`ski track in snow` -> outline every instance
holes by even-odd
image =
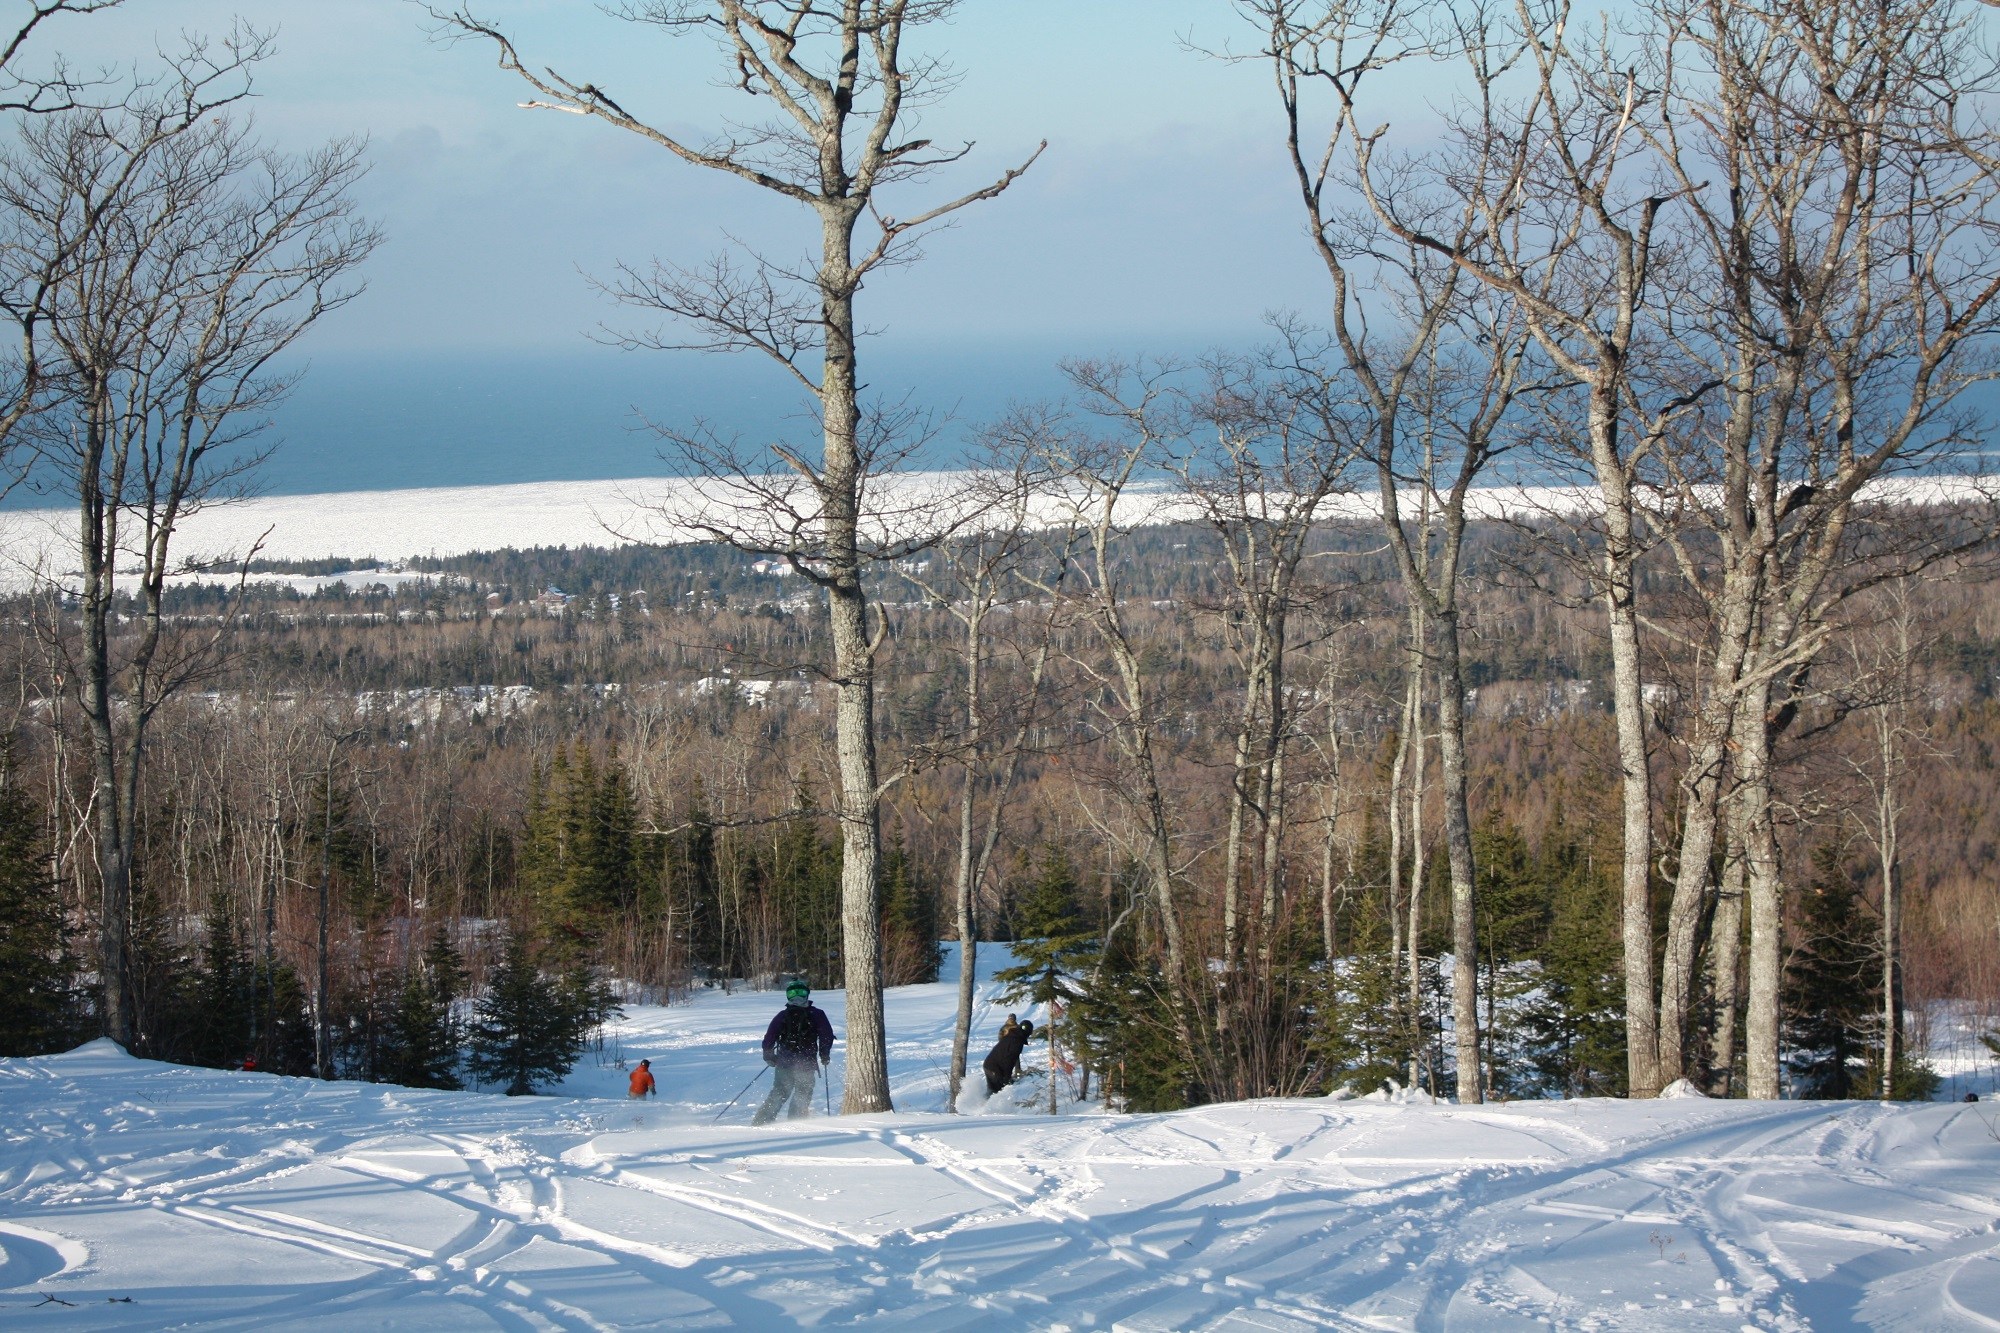
[[[616,1048],[652,1055],[666,1097],[641,1106],[607,1099],[624,1077],[614,1064],[585,1062],[560,1098],[511,1099],[197,1070],[133,1061],[102,1042],[50,1059],[0,1062],[0,1325],[99,1328],[401,1327],[505,1330],[821,1326],[965,1329],[2000,1329],[2000,1131],[1985,1105],[1598,1101],[1474,1107],[1374,1101],[1266,1101],[1154,1116],[1032,1115],[1042,1080],[967,1117],[943,1114],[951,985],[891,991],[892,1075],[902,1114],[747,1126],[761,1081],[717,1123],[776,1001],[768,994],[707,995],[692,1005],[634,1010],[618,1027]],[[984,1034],[1005,1010],[988,990],[980,1012]],[[840,996],[820,997],[839,1026]]]

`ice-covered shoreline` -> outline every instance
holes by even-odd
[[[334,558],[385,563],[527,547],[612,547],[638,542],[666,544],[703,538],[702,518],[730,510],[744,515],[770,491],[797,487],[797,480],[750,478],[738,483],[650,477],[594,481],[564,481],[263,496],[203,507],[180,522],[175,539],[176,560],[193,566],[240,559],[253,552],[266,560],[301,561]],[[50,575],[60,581],[73,567],[74,510],[52,507],[0,511],[0,588],[18,589]],[[987,502],[969,473],[911,472],[874,485],[873,507],[889,525],[931,506],[978,508]],[[1469,507],[1476,517],[1521,519],[1578,512],[1594,502],[1591,489],[1567,486],[1498,486],[1475,491]],[[1989,497],[1993,483],[1984,478],[1896,478],[1874,484],[1870,495],[1918,505]],[[1193,516],[1187,498],[1157,483],[1133,487],[1121,505],[1121,523],[1157,522]],[[1364,489],[1329,503],[1328,519],[1364,519],[1375,513],[1375,494]],[[1056,522],[1071,506],[1061,492],[1048,489],[1031,504],[1042,522]]]

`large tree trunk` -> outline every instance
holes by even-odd
[[[1408,836],[1411,847],[1411,864],[1407,908],[1408,1021],[1411,1044],[1410,1076],[1413,1087],[1421,1074],[1430,1093],[1437,1095],[1439,1070],[1425,1046],[1423,1012],[1421,926],[1423,898],[1429,876],[1428,846],[1425,831],[1427,744],[1423,713],[1423,676],[1417,677],[1409,786]]]
[[[1650,898],[1651,849],[1651,780],[1648,762],[1634,565],[1637,549],[1629,487],[1617,446],[1618,410],[1614,388],[1600,385],[1592,387],[1589,420],[1593,458],[1605,507],[1606,547],[1603,559],[1604,592],[1613,667],[1613,700],[1622,787],[1623,835],[1621,887],[1629,1093],[1635,1097],[1652,1097],[1661,1089]]]
[[[824,452],[820,486],[827,552],[827,590],[836,687],[836,756],[840,781],[842,926],[848,1048],[842,1114],[892,1111],[887,1075],[882,985],[879,885],[879,781],[874,722],[874,644],[870,641],[859,532],[860,462],[854,313],[851,294],[856,278],[848,261],[858,203],[844,198],[823,205],[825,248],[819,275],[827,336],[821,390]]]
[[[1728,808],[1729,829],[1724,856],[1723,871],[1711,933],[1712,990],[1715,1009],[1708,1087],[1710,1096],[1727,1097],[1733,1092],[1741,959],[1742,914],[1746,887],[1746,814],[1740,797],[1731,796]]]
[[[1391,765],[1387,803],[1388,840],[1387,909],[1391,927],[1390,954],[1392,1025],[1398,1030],[1407,1027],[1411,1035],[1407,1077],[1414,1087],[1418,1069],[1415,1035],[1420,1004],[1420,978],[1416,963],[1417,950],[1414,935],[1407,939],[1409,966],[1406,993],[1397,978],[1404,965],[1406,896],[1403,890],[1406,839],[1404,803],[1410,756],[1420,717],[1422,659],[1420,650],[1412,646],[1406,666],[1405,695],[1398,738]],[[1407,1006],[1407,1024],[1397,1022],[1399,1016],[1392,1010]]]
[[[1443,818],[1452,888],[1452,929],[1454,954],[1453,1015],[1458,1081],[1457,1100],[1461,1103],[1482,1103],[1479,1017],[1477,1002],[1477,948],[1475,910],[1475,871],[1468,807],[1460,648],[1456,607],[1447,605],[1433,616],[1435,628]]]
[[[1247,808],[1250,802],[1246,787],[1250,780],[1250,757],[1261,700],[1261,681],[1257,670],[1258,656],[1254,651],[1248,656],[1252,665],[1246,682],[1234,747],[1232,778],[1223,867],[1224,967],[1234,970],[1241,956],[1242,880],[1242,858]]]
[[[1878,842],[1882,884],[1881,958],[1883,1043],[1880,1094],[1885,1101],[1894,1097],[1896,1063],[1899,1058],[1902,998],[1898,948],[1900,901],[1898,828],[1895,778],[1894,721],[1884,721],[1881,725],[1883,778],[1877,804]]]
[[[1699,936],[1710,891],[1720,803],[1742,669],[1750,644],[1755,588],[1749,580],[1732,572],[1725,582],[1713,663],[1708,673],[1707,693],[1696,715],[1694,733],[1682,782],[1683,814],[1676,876],[1669,907],[1667,934],[1660,966],[1660,1001],[1658,1015],[1658,1078],[1660,1087],[1688,1075],[1687,1039],[1700,944]]]
[[[1771,1100],[1780,1097],[1780,1053],[1783,884],[1771,804],[1770,739],[1764,722],[1770,695],[1768,684],[1747,690],[1742,700],[1745,717],[1737,766],[1747,811],[1746,850],[1750,927],[1747,1004],[1745,1018],[1746,1093],[1750,1098]]]
[[[105,1036],[131,1052],[137,1035],[137,1006],[130,960],[132,850],[117,749],[110,648],[110,618],[113,587],[117,516],[106,503],[99,482],[99,466],[106,450],[96,394],[87,400],[85,465],[77,470],[80,487],[80,553],[84,567],[80,601],[84,633],[83,710],[91,733],[95,853],[100,882],[99,925],[101,1028]]]
[[[960,795],[958,864],[955,889],[956,929],[961,948],[952,1052],[948,1077],[949,1107],[955,1111],[966,1070],[976,979],[976,929],[974,895],[977,877],[975,863],[975,810],[979,779],[983,711],[981,700],[981,633],[983,601],[973,603],[966,624],[966,688],[967,754]]]

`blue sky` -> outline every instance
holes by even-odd
[[[1244,332],[1268,309],[1318,295],[1279,155],[1276,115],[1261,67],[1206,60],[1181,44],[1219,45],[1244,33],[1225,0],[967,0],[958,18],[925,34],[960,72],[959,89],[925,115],[924,132],[942,141],[975,140],[971,166],[909,196],[911,201],[1001,170],[1047,137],[1050,152],[1004,199],[974,210],[928,245],[925,263],[886,278],[867,294],[873,321],[908,337],[1078,341],[1142,332],[1183,338]],[[220,31],[237,12],[279,31],[280,55],[260,71],[257,119],[270,139],[291,148],[344,133],[368,135],[374,167],[364,197],[389,239],[369,268],[370,295],[317,336],[318,346],[426,349],[568,346],[611,311],[583,281],[618,259],[699,258],[724,246],[727,231],[782,252],[804,253],[814,234],[800,210],[762,198],[754,187],[676,163],[662,150],[600,124],[514,106],[525,91],[478,46],[440,47],[427,38],[422,10],[401,0],[133,0],[122,10],[52,26],[42,47],[87,60],[133,60],[183,30]],[[479,10],[515,33],[531,57],[608,89],[627,108],[686,133],[715,125],[745,99],[713,85],[720,67],[710,44],[612,20],[582,0],[487,0]]]
[[[631,472],[630,412],[739,414],[758,372],[686,354],[618,353],[589,343],[586,332],[621,317],[586,281],[619,261],[700,260],[741,237],[781,258],[809,256],[817,231],[805,212],[597,122],[516,108],[526,90],[479,45],[439,46],[418,6],[396,0],[132,0],[120,10],[50,25],[39,49],[84,62],[139,63],[182,31],[223,31],[236,13],[278,31],[279,54],[259,71],[256,120],[268,141],[295,150],[338,135],[366,135],[373,166],[361,199],[388,237],[367,268],[368,293],[311,336],[312,377],[278,427],[315,456],[314,476],[335,477],[346,445],[388,467],[413,439],[452,456],[439,464],[457,478],[478,437],[514,431],[526,449],[556,420],[582,420],[576,440],[604,456],[596,476]],[[1313,310],[1323,298],[1281,156],[1277,114],[1262,66],[1213,60],[1189,50],[1253,38],[1224,0],[967,0],[956,18],[924,36],[959,72],[954,94],[926,112],[922,132],[942,142],[975,141],[969,164],[892,202],[894,212],[986,180],[1049,140],[1045,157],[1000,200],[975,207],[926,244],[923,262],[881,275],[863,294],[864,320],[882,331],[878,387],[903,375],[937,404],[981,413],[1052,390],[1058,357],[1244,343],[1271,309]],[[478,10],[515,34],[528,57],[604,88],[630,110],[677,132],[699,136],[745,102],[721,86],[714,47],[611,19],[583,0],[485,0]],[[418,393],[369,367],[437,365],[450,371]],[[275,465],[276,489],[298,489],[297,459]],[[761,408],[740,417],[745,430],[766,428]],[[579,418],[578,383],[597,385]]]

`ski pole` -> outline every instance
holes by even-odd
[[[822,1061],[823,1078],[822,1079],[824,1099],[827,1115],[831,1117],[830,1096],[830,1061]]]
[[[756,1074],[722,1110],[718,1112],[712,1123],[717,1122],[732,1108],[769,1069],[768,1065]]]

